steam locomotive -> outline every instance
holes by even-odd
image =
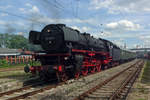
[[[44,27],[41,32],[34,31],[30,31],[29,36],[29,42],[36,45],[40,45],[43,49],[43,51],[36,52],[33,56],[34,56],[35,60],[37,60],[41,62],[41,66],[32,66],[27,71],[27,66],[25,69],[26,72],[31,72],[34,74],[38,72],[40,77],[45,80],[56,78],[60,81],[64,81],[71,77],[73,77],[77,78],[81,75],[86,75],[89,73],[99,72],[100,71],[114,66],[119,64],[120,63],[134,59],[137,55],[133,52],[132,52],[125,50],[120,49],[120,48],[111,42],[107,40],[101,38],[97,39],[92,36],[88,33],[81,33],[77,30],[70,28],[63,24],[51,24]]]

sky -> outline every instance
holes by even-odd
[[[103,38],[111,41],[121,47],[124,47],[126,44],[126,48],[146,47],[150,47],[150,28],[149,30],[150,24],[150,4],[149,0],[0,0],[0,33],[6,33],[23,35],[28,37],[29,31],[32,30],[40,31],[45,25],[50,24],[61,23],[65,24],[70,27],[77,29],[81,32],[85,32],[89,33],[96,38]]]

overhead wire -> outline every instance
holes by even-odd
[[[80,20],[84,20],[82,19],[78,16],[78,10],[76,14],[77,15],[75,15],[69,11],[64,8],[62,8],[63,6],[60,7],[56,4],[60,4],[55,0],[55,3],[53,3],[48,0],[42,0],[46,3],[48,3],[52,5],[56,8],[62,10],[60,11],[66,12],[70,14],[74,17],[79,19]],[[23,19],[33,22],[34,20],[34,23],[38,23],[43,24],[45,25],[46,23],[33,19],[31,19],[31,18],[19,15],[6,11],[2,10],[0,10],[0,12],[5,13],[9,15],[17,17]],[[86,21],[83,22],[93,26],[94,25]],[[80,9],[78,7],[77,5],[77,9]],[[79,0],[78,1],[79,3]]]
[[[39,0],[46,3],[45,4],[49,3],[51,5],[57,9],[62,11],[65,12],[69,13],[74,16],[76,16],[74,14],[64,8],[63,8],[59,6],[57,6],[57,3],[52,2],[49,0]],[[45,6],[44,5],[44,7],[45,7]],[[48,7],[48,6],[47,5],[47,7]]]
[[[59,5],[60,7],[65,8],[63,5],[56,0],[55,1],[55,3]]]
[[[78,14],[79,4],[79,0],[77,0],[76,11],[76,15],[78,18]]]
[[[64,9],[66,8],[59,7],[55,2],[55,4],[51,2],[49,1],[51,0],[39,0],[46,3],[47,4],[48,3],[57,9],[58,9],[66,13],[68,13],[74,17],[79,19],[80,20],[84,20],[82,19],[78,16],[77,17],[77,13],[76,11],[76,15],[68,10]],[[85,21],[84,23],[89,24],[87,25],[96,26],[90,23]],[[80,1],[78,0],[77,0],[78,2]],[[77,8],[79,9],[78,6]],[[44,7],[45,7],[45,6],[44,5]]]
[[[71,2],[70,3],[73,14],[75,15],[75,13],[73,5],[73,0],[71,0]]]

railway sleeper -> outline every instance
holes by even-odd
[[[104,96],[106,95],[103,96],[99,95],[101,96],[89,95],[83,99],[86,100],[93,100],[91,99],[97,100],[101,100],[99,99],[106,100],[104,99],[108,100],[109,98],[109,96]]]
[[[113,93],[111,92],[96,92],[92,93],[92,95],[111,95]]]

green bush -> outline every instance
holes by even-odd
[[[32,66],[41,66],[41,63],[38,61],[31,61],[28,63]]]
[[[0,59],[0,67],[8,67],[9,65],[9,63],[4,59]]]

